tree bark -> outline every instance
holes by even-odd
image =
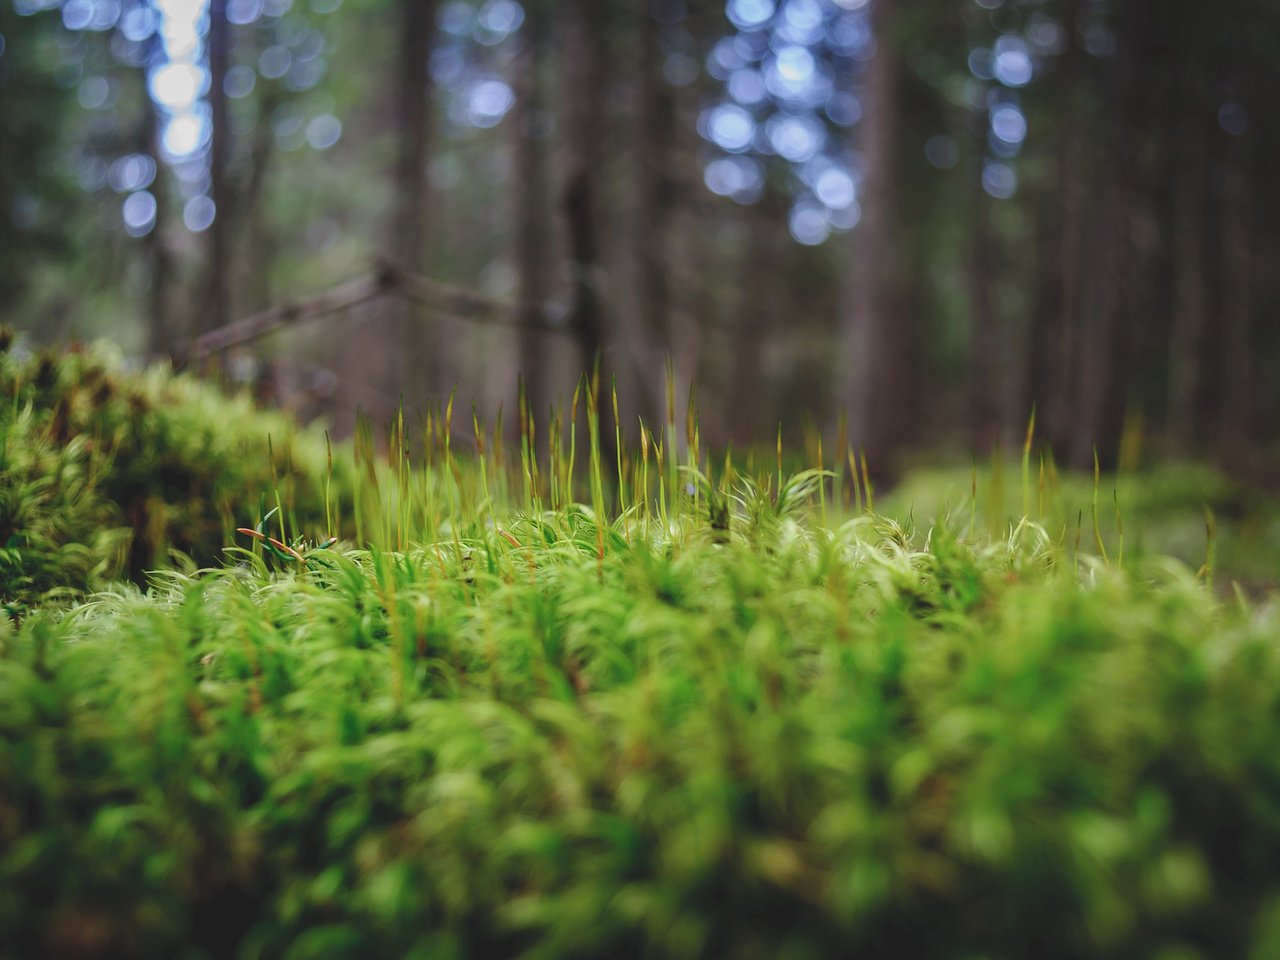
[[[400,0],[400,44],[395,77],[395,114],[398,136],[393,175],[395,189],[391,231],[391,255],[413,273],[423,272],[428,225],[428,164],[430,153],[431,98],[428,65],[435,29],[437,0]],[[404,300],[394,304],[386,333],[387,382],[407,391],[412,387],[411,402],[421,403],[442,390],[446,366],[441,339],[416,305]]]
[[[1133,252],[1129,178],[1138,161],[1132,150],[1132,126],[1138,73],[1134,58],[1141,54],[1129,44],[1143,28],[1143,21],[1134,15],[1136,4],[1122,15],[1117,27],[1121,43],[1129,54],[1116,60],[1112,73],[1100,78],[1098,97],[1111,103],[1107,118],[1105,162],[1098,171],[1100,200],[1093,223],[1096,239],[1090,246],[1092,254],[1081,321],[1076,369],[1075,425],[1071,442],[1071,463],[1087,469],[1096,447],[1107,461],[1117,455],[1119,436],[1125,417],[1117,373],[1117,355],[1122,348],[1117,334],[1122,286],[1137,262]]]
[[[144,75],[141,79],[139,93],[140,123],[138,142],[140,152],[152,158],[156,165],[156,177],[151,189],[156,201],[156,213],[154,227],[144,240],[145,255],[148,267],[147,316],[148,320],[148,351],[152,357],[163,358],[171,354],[175,339],[172,334],[169,295],[172,261],[165,243],[165,230],[168,202],[160,141],[160,121]],[[153,50],[160,42],[157,36],[148,41]]]
[[[1087,168],[1089,154],[1086,145],[1089,131],[1082,88],[1085,82],[1085,53],[1078,35],[1079,9],[1083,0],[1077,0],[1069,6],[1069,21],[1066,26],[1068,48],[1064,55],[1063,75],[1064,103],[1057,154],[1060,238],[1056,245],[1056,275],[1053,288],[1057,303],[1050,305],[1051,329],[1046,340],[1049,347],[1044,371],[1044,432],[1052,447],[1066,460],[1071,462],[1077,421],[1079,338],[1083,312],[1082,302],[1088,279],[1084,270],[1088,197]]]
[[[873,0],[871,14],[877,47],[868,66],[862,89],[863,118],[859,126],[859,144],[864,166],[860,197],[862,217],[853,234],[854,270],[842,331],[842,395],[849,417],[849,439],[855,446],[862,446],[876,471],[887,473],[889,453],[900,446],[913,426],[911,364],[905,348],[909,340],[901,310],[901,280],[896,217],[896,142],[898,123],[898,63],[894,48],[892,0]]]
[[[670,318],[671,288],[667,258],[670,242],[674,187],[671,171],[671,157],[674,147],[676,112],[674,90],[664,77],[663,27],[651,2],[641,14],[640,44],[639,113],[637,154],[639,175],[633,248],[637,261],[639,311],[643,328],[643,340],[650,356],[670,355],[672,349]],[[650,413],[662,408],[658,392],[651,389],[647,399]]]
[[[548,19],[541,0],[530,0],[525,4],[526,18],[515,69],[516,97],[512,120],[515,161],[514,188],[517,289],[520,308],[519,365],[530,409],[537,418],[544,415],[549,405],[545,332],[540,328],[543,317],[540,308],[550,294],[550,226],[544,201],[547,180],[546,137],[547,105],[542,77],[547,45]]]
[[[603,270],[596,218],[596,197],[602,154],[602,121],[604,113],[606,37],[603,10],[599,0],[564,0],[564,108],[565,112],[564,173],[561,203],[567,231],[569,265],[572,287],[569,323],[578,346],[578,363],[585,373],[600,365],[603,384],[608,385],[605,367],[606,318],[601,288]]]
[[[975,191],[974,223],[969,262],[969,276],[971,323],[970,358],[970,439],[975,454],[989,452],[1001,438],[1001,383],[1008,370],[1002,362],[1001,338],[991,289],[995,281],[995,242],[991,234],[990,211],[991,201],[979,184]]]
[[[1238,154],[1229,160],[1225,176],[1222,233],[1223,308],[1224,312],[1222,387],[1219,435],[1220,451],[1227,462],[1239,461],[1249,448],[1253,427],[1251,413],[1254,403],[1255,368],[1251,349],[1253,318],[1253,268],[1250,238],[1250,194],[1243,145],[1237,147]]]
[[[1207,298],[1205,268],[1204,234],[1206,225],[1207,135],[1204,98],[1196,91],[1186,90],[1182,128],[1178,137],[1180,161],[1175,190],[1174,230],[1174,282],[1175,298],[1170,345],[1170,369],[1167,426],[1171,443],[1180,452],[1188,452],[1195,444],[1202,391],[1202,349],[1205,331]]]
[[[231,221],[234,213],[229,170],[231,134],[228,118],[227,96],[224,87],[231,51],[231,27],[226,14],[227,0],[210,0],[208,41],[208,55],[210,79],[209,97],[211,114],[209,157],[210,171],[210,196],[215,208],[215,218],[208,231],[208,261],[207,265],[205,310],[201,333],[224,326],[231,318],[231,286],[230,269]]]
[[[739,299],[735,311],[737,319],[730,341],[733,360],[728,388],[732,413],[727,424],[728,435],[736,443],[746,447],[768,437],[771,431],[765,419],[769,412],[770,387],[764,363],[771,321],[783,312],[782,272],[780,265],[785,253],[780,248],[787,240],[785,231],[786,203],[772,187],[766,187],[766,194],[759,203],[743,211],[745,222],[745,243],[740,264]]]

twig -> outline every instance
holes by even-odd
[[[531,325],[552,332],[568,333],[567,328],[553,319],[557,312],[552,305],[542,304],[529,311],[521,304],[498,300],[432,280],[408,270],[388,257],[378,257],[371,274],[353,279],[315,296],[278,305],[204,334],[192,342],[184,358],[188,362],[201,359],[213,353],[258,339],[284,327],[350,309],[385,295],[404,297],[426,306],[438,317],[453,317],[475,321],[516,326]],[[532,323],[527,317],[539,318]]]
[[[212,353],[254,340],[283,327],[302,321],[346,310],[377,298],[386,292],[378,276],[365,276],[346,282],[323,293],[306,299],[287,302],[241,319],[198,337],[191,345],[185,357],[188,361],[202,358]]]

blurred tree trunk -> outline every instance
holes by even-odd
[[[173,264],[165,243],[166,224],[168,217],[168,203],[160,139],[160,119],[144,73],[140,79],[139,94],[140,125],[137,139],[139,151],[152,158],[156,165],[156,177],[151,189],[156,201],[155,227],[144,238],[145,257],[148,267],[147,315],[148,319],[148,351],[153,357],[166,358],[173,349],[175,340],[172,334],[169,293]],[[158,35],[154,35],[147,43],[154,55],[161,42]]]
[[[430,157],[431,94],[429,59],[435,31],[437,0],[400,0],[400,45],[395,74],[395,114],[398,137],[393,174],[394,191],[391,230],[392,257],[412,271],[423,272],[427,230],[428,164]],[[443,390],[443,379],[447,366],[442,354],[443,344],[432,317],[426,316],[420,307],[402,298],[395,303],[387,331],[388,386],[410,394],[411,404],[423,404],[432,394]]]
[[[547,382],[545,333],[540,326],[544,319],[542,308],[551,292],[549,271],[551,233],[545,202],[547,179],[546,127],[548,116],[542,76],[546,52],[549,21],[541,0],[528,0],[515,71],[515,101],[512,120],[515,159],[514,186],[517,288],[521,309],[519,340],[519,365],[531,411],[539,418],[545,414],[551,399]]]
[[[1009,374],[1002,360],[1001,338],[991,289],[996,277],[995,262],[996,253],[990,225],[991,201],[979,184],[975,191],[974,218],[969,260],[969,286],[971,316],[970,371],[970,438],[974,454],[990,451],[1001,438],[1002,404],[1002,381]]]
[[[1176,449],[1186,453],[1193,446],[1199,427],[1198,414],[1202,397],[1202,351],[1205,335],[1207,294],[1205,273],[1206,185],[1208,174],[1206,105],[1198,90],[1184,90],[1182,127],[1176,141],[1180,158],[1175,189],[1174,228],[1174,303],[1173,322],[1169,343],[1170,368],[1167,422],[1170,439]]]
[[[783,264],[785,257],[784,244],[788,242],[785,230],[786,202],[771,185],[767,185],[762,201],[742,211],[746,224],[746,241],[739,269],[740,299],[736,306],[737,323],[731,333],[731,349],[733,357],[729,387],[732,414],[727,425],[729,438],[744,446],[768,438],[770,430],[765,418],[769,412],[770,385],[764,363],[772,320],[784,314]]]
[[[894,6],[891,0],[872,0],[872,19],[877,45],[862,86],[863,119],[857,127],[863,163],[860,222],[853,234],[854,270],[843,326],[841,395],[849,414],[849,441],[862,446],[875,469],[884,474],[888,456],[905,443],[914,424],[912,373],[908,351],[909,337],[901,307],[902,278],[900,260],[895,144],[898,133],[898,64],[894,43]]]
[[[1220,452],[1228,462],[1237,461],[1247,453],[1252,437],[1255,371],[1251,349],[1253,314],[1253,269],[1250,236],[1250,181],[1247,171],[1247,154],[1243,144],[1233,145],[1233,155],[1228,159],[1225,176],[1222,219],[1223,331],[1222,397],[1220,411]]]
[[[603,5],[597,0],[563,0],[563,96],[565,124],[563,143],[564,176],[561,203],[567,231],[569,266],[572,286],[569,325],[578,347],[578,364],[585,373],[600,363],[603,391],[608,389],[604,352],[606,332],[601,286],[603,269],[596,218],[596,197],[602,157],[602,124],[605,108],[607,50]]]
[[[674,147],[676,115],[675,92],[664,76],[664,25],[659,21],[660,3],[650,1],[641,13],[640,37],[639,116],[637,153],[639,181],[636,193],[637,207],[632,247],[638,261],[638,297],[647,355],[660,357],[671,354],[669,252],[674,192],[671,158]],[[661,408],[661,384],[650,382],[648,387],[645,413],[652,414]]]
[[[1089,160],[1087,145],[1089,131],[1083,93],[1086,66],[1078,29],[1080,0],[1070,5],[1066,30],[1068,47],[1063,64],[1064,112],[1057,149],[1058,212],[1059,236],[1055,242],[1056,274],[1052,287],[1056,302],[1049,305],[1051,327],[1047,340],[1046,366],[1042,373],[1044,384],[1044,433],[1052,447],[1071,463],[1076,419],[1079,347],[1078,339],[1082,317],[1082,299],[1088,280],[1084,267],[1086,252],[1086,211],[1088,200],[1087,168]]]
[[[1076,371],[1075,417],[1070,452],[1071,463],[1087,467],[1096,448],[1109,460],[1118,450],[1118,439],[1124,421],[1117,360],[1121,346],[1118,331],[1122,286],[1134,267],[1129,179],[1138,161],[1132,151],[1134,110],[1137,82],[1136,46],[1145,21],[1133,14],[1141,10],[1136,0],[1117,23],[1118,41],[1128,55],[1116,58],[1111,71],[1098,79],[1098,100],[1108,103],[1105,160],[1096,171],[1101,182],[1095,192],[1099,199],[1093,226],[1095,238],[1091,245],[1080,325]]]
[[[232,39],[226,12],[227,0],[210,0],[209,14],[210,20],[207,43],[210,80],[209,92],[211,129],[209,150],[210,196],[215,208],[215,217],[208,231],[208,259],[206,271],[205,311],[201,333],[223,326],[230,321],[231,301],[230,252],[233,203],[229,170],[231,134],[228,118],[228,100],[225,90],[225,80],[229,65]]]
[[[272,269],[278,255],[278,244],[272,234],[267,207],[262,201],[275,156],[274,114],[282,102],[284,91],[276,84],[264,85],[257,105],[259,121],[255,124],[249,149],[249,165],[239,206],[243,213],[243,233],[245,238],[238,267],[244,293],[241,309],[251,313],[273,306],[271,283]],[[254,31],[249,35],[255,40],[254,49],[245,52],[251,57],[257,57],[262,37],[259,31]]]
[[[168,198],[159,173],[152,191],[156,199],[156,216],[154,228],[144,238],[145,257],[147,264],[148,287],[147,304],[148,328],[148,351],[152,356],[162,358],[169,356],[175,344],[171,329],[172,317],[169,293],[173,264],[165,243],[166,225],[168,213]],[[148,153],[160,166],[161,161],[155,136],[153,132]],[[153,131],[158,120],[152,113],[150,120]]]

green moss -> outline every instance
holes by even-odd
[[[993,474],[942,477],[875,501],[890,513],[832,522],[844,507],[822,470],[748,478],[653,442],[615,464],[625,496],[605,489],[595,400],[583,404],[588,450],[575,452],[575,426],[557,424],[543,453],[526,443],[515,463],[476,432],[476,456],[449,434],[450,410],[433,412],[415,454],[397,422],[385,463],[366,425],[330,466],[322,438],[160,369],[132,375],[91,354],[8,359],[2,504],[13,541],[0,572],[34,601],[105,583],[128,536],[145,564],[161,564],[167,544],[223,564],[154,571],[149,591],[118,581],[76,605],[52,604],[0,623],[0,943],[18,957],[368,957],[1273,957],[1280,949],[1280,614],[1273,600],[1215,593],[1202,539],[1188,564],[1151,549],[1161,516],[1199,517],[1205,498],[1228,526],[1269,510],[1219,478],[1180,472],[1124,479],[1109,502],[1106,481],[1054,476],[1025,490]],[[279,495],[289,549],[231,530],[258,522]],[[334,510],[362,534],[323,548],[294,538],[326,528]],[[1010,514],[1008,496],[1034,505],[1031,519]]]
[[[31,956],[48,952],[77,930],[97,955],[384,956],[1234,956],[1269,955],[1280,896],[1280,662],[1275,611],[1220,604],[1180,563],[1146,559],[1123,571],[1071,553],[1034,525],[1008,540],[971,542],[940,526],[927,535],[870,516],[827,531],[800,501],[762,523],[740,496],[725,533],[687,509],[661,531],[621,517],[599,533],[582,508],[503,518],[408,551],[315,554],[304,569],[271,574],[248,552],[242,568],[165,576],[148,597],[123,586],[57,619],[38,614],[0,640],[0,928]]]
[[[285,415],[257,410],[246,397],[225,395],[214,387],[160,367],[131,372],[107,348],[21,354],[10,346],[0,356],[0,554],[0,591],[9,604],[23,607],[44,596],[79,593],[100,586],[122,572],[143,583],[148,571],[168,565],[172,549],[203,565],[218,562],[237,525],[252,526],[279,492],[290,525],[317,534],[325,530],[324,479],[328,473],[323,435],[315,430],[301,430]],[[340,463],[333,482],[340,498],[348,471]]]

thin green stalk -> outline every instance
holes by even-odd
[[[1098,501],[1100,485],[1100,466],[1096,443],[1093,448],[1094,475],[1093,486],[1092,514],[1094,538],[1101,557],[1106,565],[1111,565],[1101,532],[1099,516],[1099,506]]]

